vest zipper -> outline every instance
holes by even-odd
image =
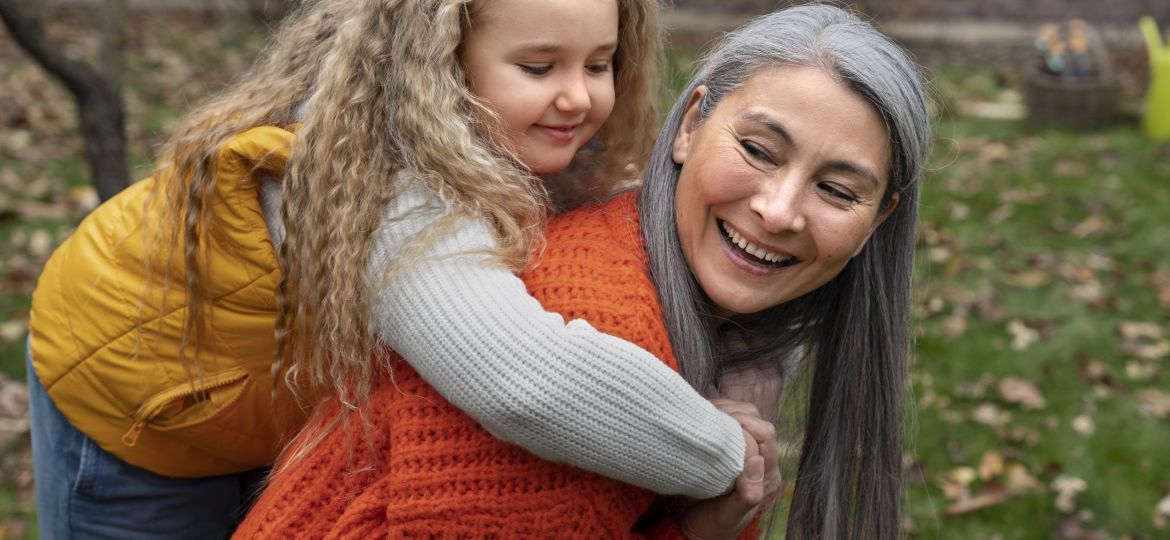
[[[128,447],[134,447],[142,431],[150,421],[175,400],[198,394],[204,394],[209,396],[212,390],[230,385],[243,379],[247,376],[247,370],[240,365],[231,369],[213,374],[205,377],[194,385],[184,384],[162,392],[148,399],[132,416],[134,422],[126,433],[122,437],[122,442]]]

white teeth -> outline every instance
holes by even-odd
[[[730,227],[726,222],[722,222],[723,228],[730,241],[751,255],[770,263],[784,261],[790,258],[767,251],[750,243],[737,232]]]

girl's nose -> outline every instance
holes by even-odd
[[[568,113],[577,113],[588,111],[591,106],[591,102],[586,82],[581,75],[565,76],[560,87],[555,103],[556,108],[560,111]]]

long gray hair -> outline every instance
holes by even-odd
[[[812,363],[802,449],[787,526],[788,538],[892,538],[900,535],[901,473],[904,385],[910,341],[909,308],[920,178],[931,137],[921,73],[903,49],[856,16],[829,5],[807,5],[781,10],[754,20],[728,35],[707,54],[664,123],[652,155],[641,194],[640,216],[652,273],[657,283],[673,346],[685,378],[700,391],[717,384],[721,373],[744,366],[768,366],[802,351]],[[698,122],[708,117],[720,102],[762,69],[777,66],[804,66],[825,70],[872,104],[882,117],[888,132],[891,161],[883,208],[897,192],[901,200],[862,250],[832,281],[807,295],[759,313],[736,317],[729,326],[710,316],[710,302],[693,277],[681,251],[675,220],[675,191],[681,167],[672,160],[671,145],[681,125],[690,95],[702,84],[709,89],[699,104]]]

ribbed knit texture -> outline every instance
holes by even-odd
[[[550,462],[496,438],[444,399],[402,360],[392,360],[394,382],[383,381],[363,411],[369,427],[363,425],[361,415],[351,414],[345,426],[333,432],[303,460],[276,476],[237,532],[236,538],[482,538],[594,538],[678,537],[678,530],[669,522],[650,523],[646,534],[633,529],[656,497],[653,493],[575,468]],[[676,368],[654,288],[649,278],[637,224],[634,197],[627,194],[604,204],[561,216],[549,226],[547,247],[538,264],[523,275],[532,294],[549,310],[589,321],[595,328],[642,346],[672,368]],[[326,422],[336,414],[337,406],[316,416],[313,422]],[[573,418],[548,418],[547,422],[572,422]]]
[[[388,204],[371,248],[368,279],[374,286],[370,298],[371,331],[387,346],[400,354],[438,393],[498,438],[521,446],[544,459],[569,464],[660,493],[705,498],[722,493],[742,471],[744,441],[740,425],[694,391],[684,379],[652,353],[618,337],[599,332],[585,321],[546,311],[509,267],[479,255],[497,246],[491,230],[482,219],[459,218],[441,234],[427,239],[423,254],[388,277],[382,274],[402,257],[402,250],[420,233],[430,231],[451,209],[437,196],[408,173],[398,175],[400,193]],[[280,189],[275,180],[261,185],[261,200],[274,241],[282,236],[279,224]]]

